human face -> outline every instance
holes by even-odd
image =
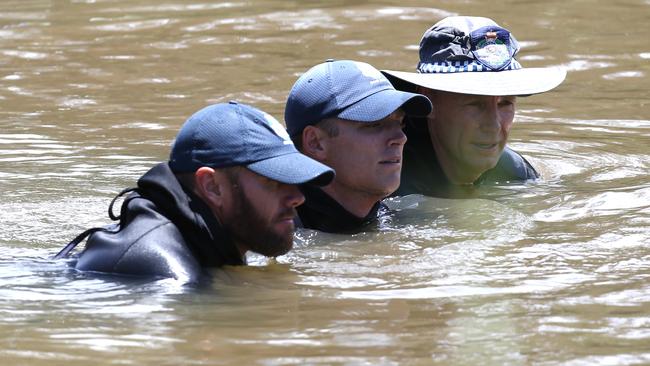
[[[399,109],[385,118],[374,122],[360,122],[334,119],[338,131],[337,135],[327,137],[324,142],[326,156],[323,162],[333,168],[336,172],[336,176],[332,184],[327,188],[337,190],[339,194],[362,195],[376,201],[385,197],[396,190],[399,186],[402,163],[402,153],[406,138],[403,129],[404,112]]]
[[[433,110],[428,119],[428,125],[431,139],[440,164],[448,178],[456,184],[471,184],[484,172],[496,166],[506,144],[515,113],[516,96],[489,96],[454,93],[424,89],[422,92],[432,100]]]
[[[242,167],[232,182],[230,200],[226,201],[223,213],[222,224],[231,234],[243,254],[248,250],[270,257],[274,257],[287,253],[291,248],[293,243],[294,225],[293,220],[296,215],[296,207],[304,202],[304,197],[295,185],[284,184],[264,177]]]

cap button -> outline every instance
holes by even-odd
[[[237,105],[239,103],[236,101],[232,100],[228,102],[230,103],[229,104],[233,105]]]
[[[326,59],[325,63],[326,62],[333,62],[336,60],[329,58],[331,59]]]

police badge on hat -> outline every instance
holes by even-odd
[[[483,27],[471,33],[470,40],[472,47],[471,53],[479,63],[491,70],[496,71],[502,70],[509,66],[518,47],[517,43],[506,29],[498,27]]]

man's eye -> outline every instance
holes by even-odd
[[[382,126],[382,124],[377,122],[371,122],[373,123],[368,123],[364,124],[364,127],[369,128],[378,128]]]
[[[268,179],[268,180],[266,183],[268,188],[272,190],[278,190],[282,184],[282,183],[279,182],[274,180]]]
[[[501,97],[499,100],[499,105],[503,105],[506,106],[510,105],[514,105],[516,101],[516,97]]]

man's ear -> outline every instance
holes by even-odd
[[[195,172],[194,176],[196,193],[205,200],[217,206],[221,206],[223,204],[223,200],[226,188],[225,183],[227,180],[223,172],[207,167],[201,167]]]
[[[327,137],[326,132],[315,126],[309,125],[304,128],[302,132],[302,149],[305,154],[317,160],[322,161],[327,157],[327,143],[325,138]]]

